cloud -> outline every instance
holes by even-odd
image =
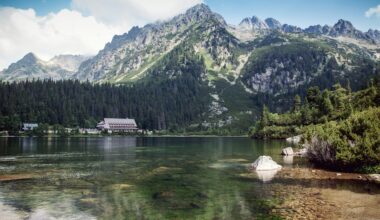
[[[33,52],[42,59],[47,60],[56,55],[61,54],[78,54],[93,55],[103,48],[106,43],[110,41],[115,34],[121,34],[127,32],[134,25],[144,25],[147,23],[170,18],[184,11],[188,8],[196,4],[203,2],[203,0],[72,0],[71,5],[71,9],[63,9],[56,13],[51,13],[45,16],[38,16],[33,9],[21,9],[9,7],[0,7],[0,70],[7,67],[21,58],[28,52]]]
[[[18,60],[28,52],[34,52],[41,58],[47,60],[58,54],[94,54],[103,47],[106,42],[111,40],[113,35],[117,30],[102,23],[97,21],[93,16],[84,16],[80,13],[72,10],[64,9],[56,13],[51,13],[45,16],[37,16],[33,9],[29,9],[25,10],[7,7],[2,7],[0,10],[0,69],[6,68],[9,64]]]
[[[378,7],[369,8],[365,13],[365,16],[368,17],[368,18],[373,16],[380,17],[380,5],[376,6]]]
[[[203,2],[203,0],[72,0],[71,6],[75,10],[77,10],[85,14],[90,14],[96,18],[96,19],[109,25],[121,27],[125,30],[129,29],[133,25],[141,25],[158,20],[164,20],[172,17],[195,5]]]

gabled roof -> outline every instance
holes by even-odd
[[[137,126],[136,121],[135,123],[135,119],[123,118],[104,118],[104,122],[108,124],[128,124],[132,125]]]
[[[23,126],[38,126],[38,124],[36,123],[23,123]]]

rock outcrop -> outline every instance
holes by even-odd
[[[290,156],[295,154],[292,148],[293,147],[285,147],[287,148],[283,148],[281,154],[281,155]]]
[[[251,164],[251,166],[254,170],[259,171],[265,171],[278,170],[282,168],[282,166],[278,164],[274,161],[273,160],[270,156],[260,156],[255,162]]]
[[[296,136],[290,137],[285,140],[289,143],[295,144],[299,144],[301,140],[302,135],[298,135]]]

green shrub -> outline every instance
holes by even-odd
[[[378,167],[380,164],[380,108],[370,108],[367,110],[354,113],[347,119],[339,122],[329,122],[322,125],[318,125],[309,127],[304,137],[309,141],[310,146],[308,154],[309,159],[317,163],[336,168],[350,170],[363,170],[363,168],[370,169],[369,167]]]

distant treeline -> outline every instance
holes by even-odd
[[[98,121],[106,117],[124,117],[135,118],[139,127],[144,129],[175,130],[201,120],[206,114],[210,100],[206,83],[201,79],[205,68],[203,59],[195,54],[191,48],[179,47],[172,51],[153,68],[145,73],[151,76],[132,85],[92,84],[88,82],[82,83],[78,81],[50,81],[52,80],[12,83],[0,82],[0,130],[17,130],[21,122],[29,122],[46,123],[51,125],[58,124],[71,127],[94,127]]]
[[[150,84],[130,86],[116,86],[107,84],[99,85],[93,85],[90,83],[81,83],[77,81],[40,81],[13,83],[0,83],[0,130],[18,130],[21,122],[28,122],[45,123],[53,125],[58,124],[71,127],[94,127],[98,121],[106,117],[126,117],[135,118],[141,128],[148,129],[168,129],[176,125],[180,126],[188,124],[201,116],[205,108],[204,102],[200,100],[202,89],[199,83],[194,82],[195,79],[190,75],[173,80],[164,81],[157,84]]]

